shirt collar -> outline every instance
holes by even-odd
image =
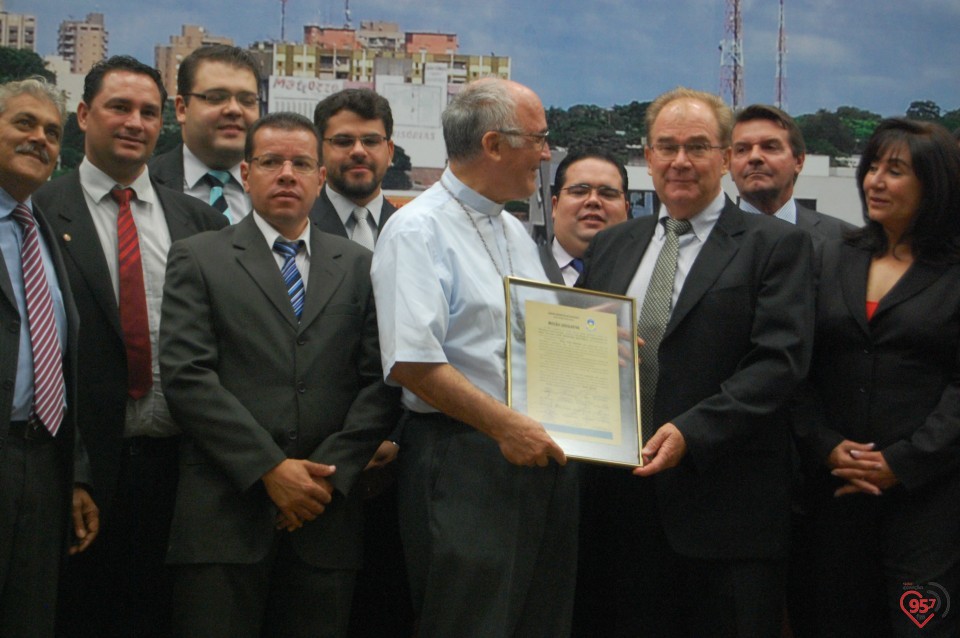
[[[691,229],[694,236],[701,242],[705,242],[717,221],[725,205],[726,197],[722,189],[717,197],[708,204],[706,208],[699,213],[688,219],[691,224]],[[669,216],[666,206],[661,206],[656,232],[658,237],[662,237],[665,232],[664,224],[660,221]]]
[[[353,209],[359,205],[333,190],[327,183],[324,187],[327,196],[345,227],[352,215]],[[369,211],[369,213],[375,223],[379,228],[380,216],[384,197],[381,189],[376,197],[363,206]]]
[[[553,256],[556,262],[563,268],[570,264],[574,258],[574,257],[569,254],[560,243],[556,237],[554,237],[552,243],[552,248],[551,246]]]
[[[254,222],[264,237],[271,251],[276,240],[280,238],[285,241],[290,241],[272,226],[254,209]],[[307,257],[311,256],[310,228],[312,224],[307,223],[304,230],[296,240],[304,240]]]
[[[211,169],[206,165],[184,144],[183,147],[183,158],[184,178],[186,183],[189,188],[194,188],[197,184]],[[240,163],[227,170],[238,185],[242,185],[242,179],[240,169]]]
[[[498,216],[503,210],[503,206],[483,196],[466,185],[455,176],[448,166],[441,177],[441,182],[457,200],[479,213],[493,217]]]
[[[17,201],[2,188],[0,188],[0,218],[5,218],[12,214],[13,210],[21,203]],[[32,201],[31,197],[29,197],[23,202],[32,213]]]
[[[101,202],[104,198],[109,196],[110,191],[119,184],[85,157],[78,168],[82,189],[96,202]],[[156,204],[156,197],[150,180],[148,167],[144,165],[142,173],[128,186],[135,191],[137,201],[152,205]]]
[[[793,198],[789,198],[783,206],[779,210],[775,212],[773,216],[792,224],[796,224],[797,218],[797,212],[796,203]],[[745,212],[756,214],[765,214],[755,207],[749,202],[741,197],[740,204],[740,208]]]

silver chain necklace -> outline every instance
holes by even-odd
[[[458,205],[470,221],[480,239],[482,244],[496,271],[502,280],[505,276],[500,267],[476,222],[466,207],[441,180],[440,184]],[[517,324],[517,329],[515,333],[518,339],[523,341],[525,333],[525,323],[519,309],[518,302],[511,292],[511,300],[514,307],[514,313]],[[508,260],[509,272],[511,276],[515,274],[505,223],[503,223],[502,227]]]

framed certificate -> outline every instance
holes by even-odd
[[[641,450],[640,404],[636,304],[634,298],[593,291],[584,290],[514,277],[504,277],[507,314],[507,344],[506,355],[507,401],[509,406],[539,421],[568,457],[592,462],[630,466],[642,465]]]

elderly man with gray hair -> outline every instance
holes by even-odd
[[[502,278],[507,275],[546,280],[537,249],[519,221],[502,211],[506,201],[527,198],[534,192],[539,163],[550,158],[545,113],[537,94],[518,83],[490,78],[473,82],[452,100],[441,120],[450,164],[440,181],[412,202],[385,227],[375,251],[372,274],[378,311],[383,368],[389,382],[403,386],[404,421],[399,473],[401,527],[421,636],[563,636],[569,634],[576,561],[577,487],[564,453],[538,422],[505,406],[505,306]]]

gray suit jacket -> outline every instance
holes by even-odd
[[[251,215],[219,233],[201,235],[175,244],[170,252],[164,294],[160,342],[160,362],[164,391],[172,413],[187,436],[181,457],[181,472],[168,556],[170,563],[251,563],[264,559],[276,538],[274,523],[277,510],[259,479],[285,458],[304,458],[338,467],[332,478],[336,495],[323,514],[289,537],[300,558],[317,568],[354,569],[361,565],[361,497],[350,493],[360,473],[399,417],[399,390],[386,386],[382,375],[375,308],[369,274],[371,253],[351,241],[312,231],[310,271],[303,314],[298,324],[273,254]]]
[[[127,372],[126,355],[117,303],[103,250],[84,197],[78,171],[73,171],[44,185],[34,194],[34,202],[55,213],[50,216],[50,223],[64,257],[80,320],[78,351],[78,425],[89,453],[96,500],[101,510],[108,508],[118,481],[127,397]],[[165,188],[153,181],[154,187],[165,214],[172,242],[202,231],[220,229],[227,220],[213,208],[196,199]]]
[[[309,214],[312,222],[322,231],[343,237],[347,237],[346,229],[329,198],[324,187],[317,198],[312,209]],[[389,218],[397,209],[384,197],[378,227],[381,232],[384,225]]]
[[[182,193],[184,189],[183,145],[182,143],[169,151],[153,157],[149,160],[148,164],[151,177],[154,181],[166,187]]]
[[[816,211],[797,204],[797,226],[810,234],[813,242],[815,254],[819,253],[825,241],[833,239],[842,239],[844,234],[849,231],[855,230],[854,226],[837,218]]]

